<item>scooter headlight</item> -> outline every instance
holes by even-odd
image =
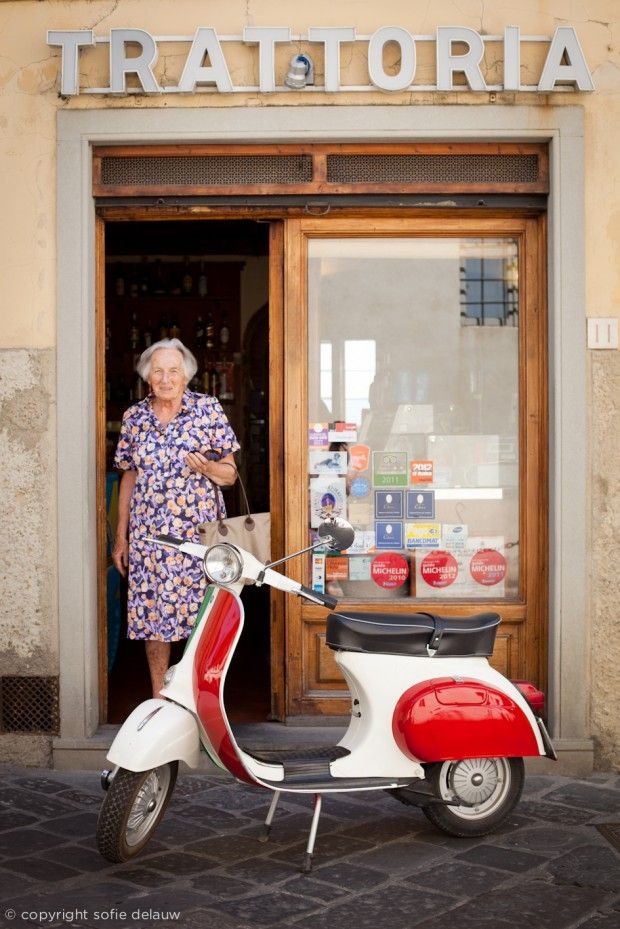
[[[241,578],[243,569],[243,562],[240,554],[234,547],[223,542],[209,548],[204,557],[204,569],[208,579],[213,582],[224,586],[233,584]]]

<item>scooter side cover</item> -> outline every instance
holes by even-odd
[[[253,784],[257,783],[248,773],[240,760],[231,737],[224,710],[224,682],[234,647],[242,627],[241,609],[237,598],[232,592],[219,588],[208,618],[208,625],[201,639],[194,659],[193,674],[193,689],[197,713],[211,744],[223,766],[239,779]]]
[[[522,710],[509,695],[486,683],[469,679],[456,681],[446,677],[421,682],[408,689],[399,700],[394,711],[392,724],[394,739],[403,752],[423,762],[433,762],[485,757],[516,757],[539,756],[541,752],[530,721]]]

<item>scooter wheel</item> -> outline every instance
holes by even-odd
[[[97,844],[100,854],[108,860],[115,863],[127,861],[137,855],[147,844],[157,827],[166,809],[175,784],[178,770],[178,761],[173,761],[148,771],[134,772],[121,768],[117,770],[111,782],[100,811],[97,826]]]
[[[524,781],[524,764],[522,758],[477,758],[424,765],[427,780],[437,796],[444,800],[457,801],[453,806],[433,802],[423,807],[424,814],[436,827],[453,836],[462,837],[483,836],[495,830],[510,814],[518,802],[522,792]]]

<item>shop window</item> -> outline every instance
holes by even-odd
[[[517,240],[509,238],[400,238],[318,238],[308,240],[309,529],[312,537],[325,515],[343,514],[355,527],[355,542],[348,551],[335,554],[319,550],[309,557],[307,580],[316,588],[349,599],[513,599],[519,595],[519,374]]]

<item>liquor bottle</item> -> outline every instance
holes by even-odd
[[[198,281],[198,293],[200,297],[205,297],[208,292],[207,276],[206,276],[204,259],[200,261],[200,273]]]
[[[117,297],[125,297],[125,279],[121,264],[117,263],[116,267],[115,286],[115,293]]]
[[[153,344],[153,333],[151,320],[149,319],[147,326],[143,334],[144,345],[146,349]]]
[[[138,349],[140,344],[140,332],[137,321],[136,313],[133,313],[132,318],[132,325],[130,331],[129,339],[130,347],[133,350]]]
[[[161,318],[160,322],[159,333],[159,339],[161,340],[169,338],[169,320],[167,314],[164,313]]]
[[[139,285],[137,271],[135,267],[132,270],[130,278],[129,291],[130,297],[134,298],[138,296],[139,292]]]
[[[228,347],[230,339],[230,328],[226,312],[224,310],[220,325],[218,340],[220,348],[226,350]]]
[[[196,321],[194,329],[194,345],[195,349],[200,350],[204,349],[205,339],[205,324],[202,315],[199,315]]]
[[[169,333],[169,339],[179,339],[181,334],[180,326],[178,324],[175,317],[173,317],[170,322]]]
[[[136,379],[134,383],[133,392],[133,399],[138,401],[144,399],[145,395],[145,384],[141,376],[137,375]]]
[[[153,293],[157,296],[163,296],[166,292],[164,276],[163,271],[163,267],[161,259],[157,259],[155,263],[155,273]]]
[[[146,256],[142,258],[141,272],[140,276],[139,289],[140,296],[147,296],[149,292],[149,279],[148,260]]]
[[[185,295],[190,295],[192,291],[193,287],[193,278],[191,272],[190,265],[188,256],[185,259],[185,267],[182,279],[182,293]]]
[[[212,351],[215,345],[215,324],[214,319],[210,311],[208,312],[205,329],[206,345],[207,351]]]

